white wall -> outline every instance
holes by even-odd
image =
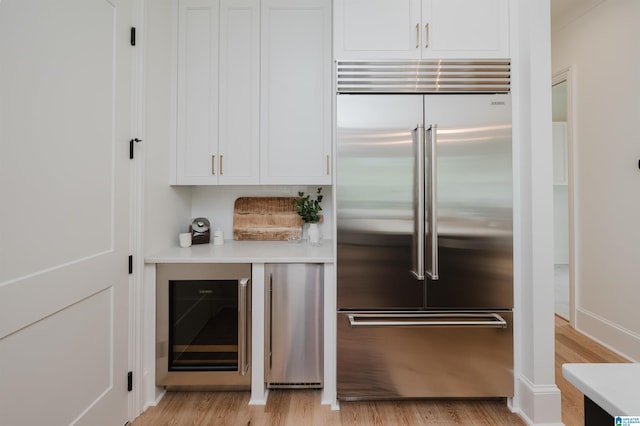
[[[175,132],[171,125],[173,88],[171,84],[175,71],[172,67],[171,57],[175,52],[175,46],[171,36],[177,13],[177,0],[152,0],[144,2],[143,21],[138,35],[143,39],[138,42],[144,52],[144,101],[143,124],[144,134],[137,136],[144,141],[136,146],[136,154],[144,157],[144,191],[142,231],[144,236],[141,251],[144,256],[177,244],[177,234],[191,221],[191,187],[170,187],[170,157],[171,135]],[[154,386],[155,378],[155,265],[145,265],[141,270],[141,299],[139,305],[139,346],[142,371],[137,372],[137,383],[142,384],[138,398],[142,409],[154,404],[161,395],[160,389]]]
[[[554,264],[569,264],[569,220],[568,185],[554,185],[553,191],[554,193]]]
[[[233,239],[233,210],[236,197],[250,197],[279,196],[296,197],[300,190],[315,197],[317,187],[322,187],[323,200],[321,205],[323,209],[321,213],[324,217],[321,226],[322,238],[327,239],[332,238],[331,232],[333,224],[332,215],[332,187],[324,185],[315,186],[208,186],[194,187],[192,195],[192,217],[205,217],[209,219],[213,229],[219,227],[223,230],[225,239]]]
[[[640,274],[640,172],[637,167],[640,156],[640,138],[637,119],[640,115],[640,52],[636,41],[640,39],[640,3],[636,0],[607,0],[571,19],[566,19],[553,31],[552,60],[554,72],[575,63],[576,75],[575,170],[576,272],[576,328],[636,362],[640,361],[640,322],[637,315],[640,292],[638,281]]]
[[[175,81],[175,65],[171,58],[175,53],[175,42],[172,38],[172,29],[177,21],[177,0],[155,0],[146,2],[145,27],[145,98],[146,108],[144,141],[139,147],[144,149],[145,159],[145,199],[144,203],[145,217],[144,229],[145,239],[145,255],[177,243],[177,234],[191,221],[191,187],[173,187],[169,185],[170,177],[169,157],[171,144],[171,136],[175,133],[171,118],[175,111],[172,107],[173,86],[171,81]]]

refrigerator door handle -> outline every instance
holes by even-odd
[[[493,328],[507,328],[507,322],[499,315],[495,313],[472,313],[468,314],[462,313],[423,313],[421,314],[349,314],[348,318],[351,327],[470,327]]]
[[[429,135],[429,143],[428,166],[429,173],[428,198],[428,216],[429,226],[427,231],[430,238],[430,251],[429,255],[430,265],[427,265],[427,269],[426,273],[431,280],[439,280],[438,255],[438,237],[437,214],[437,124],[433,124],[428,127]]]
[[[412,136],[414,148],[415,167],[414,198],[414,231],[412,275],[418,280],[425,280],[424,256],[425,236],[425,169],[424,165],[425,157],[425,133],[423,124],[419,124],[412,132]]]

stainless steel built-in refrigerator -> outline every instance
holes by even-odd
[[[420,63],[416,69],[392,65],[380,71],[375,64],[338,64],[337,128],[337,304],[337,394],[339,399],[365,399],[435,397],[501,397],[513,395],[513,325],[511,104],[507,78],[481,76],[499,74],[486,66],[454,63],[452,68],[459,77],[446,77],[446,65],[436,64],[443,74],[431,78]],[[394,66],[406,75],[401,79],[393,78]],[[464,75],[477,76],[475,81],[466,82]],[[450,89],[443,88],[446,81],[454,81]],[[499,81],[491,87],[486,81]]]

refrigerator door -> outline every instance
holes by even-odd
[[[434,258],[438,277],[427,278],[426,308],[465,309],[509,309],[513,307],[512,216],[512,153],[511,104],[509,95],[474,95],[425,96],[425,128],[432,128],[432,134],[427,136],[435,141],[435,156],[436,178],[431,180],[429,170],[425,173],[427,191],[434,186],[436,190],[437,236],[435,247],[430,247],[431,235],[427,234],[425,253],[427,266],[431,267]],[[427,220],[431,210],[427,207]],[[431,164],[429,157],[425,163]]]
[[[336,193],[337,207],[337,309],[414,309],[423,307],[424,281],[417,279],[411,272],[414,268],[412,257],[414,253],[414,192],[415,184],[414,165],[415,161],[414,152],[417,139],[412,138],[412,130],[423,124],[423,97],[414,95],[337,95],[337,182]]]

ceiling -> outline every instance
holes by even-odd
[[[551,14],[552,18],[560,16],[565,14],[569,11],[576,8],[582,7],[582,4],[588,2],[588,0],[550,0],[551,10]]]
[[[551,15],[552,27],[559,25],[565,24],[575,18],[582,15],[606,0],[550,0]]]

